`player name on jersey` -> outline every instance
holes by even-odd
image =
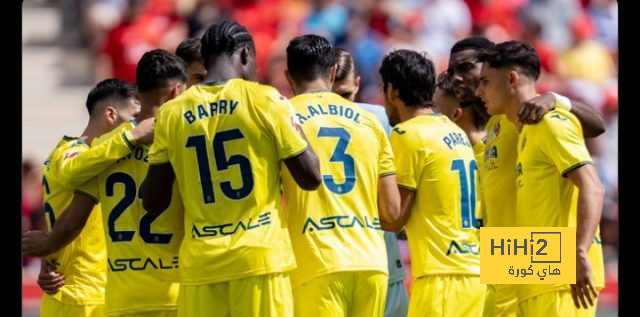
[[[307,120],[315,116],[320,115],[328,115],[341,116],[352,120],[357,123],[359,123],[360,113],[351,108],[340,105],[328,104],[326,108],[319,104],[315,105],[307,105],[307,114],[295,113],[300,122],[300,124],[304,124]]]
[[[195,111],[189,110],[184,112],[183,116],[187,121],[190,124],[200,119],[212,117],[218,115],[233,115],[235,109],[238,107],[239,103],[238,101],[228,100],[220,100],[216,102],[212,102],[207,106],[201,104],[197,106]]]
[[[443,142],[447,145],[449,149],[453,149],[453,146],[466,146],[471,148],[472,146],[469,142],[466,137],[465,137],[460,133],[453,133],[453,132],[448,134],[443,138]]]

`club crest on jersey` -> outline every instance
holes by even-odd
[[[497,122],[493,129],[488,137],[488,139],[492,140],[496,138],[499,135],[501,127],[500,122]]]
[[[493,159],[498,157],[498,151],[496,146],[491,146],[485,150],[485,160]]]

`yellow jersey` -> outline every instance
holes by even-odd
[[[110,134],[110,137],[102,139],[101,143],[92,147],[86,151],[69,153],[69,158],[62,161],[59,170],[59,175],[60,181],[70,187],[74,188],[79,186],[94,178],[99,173],[111,165],[117,160],[131,153],[136,148],[131,142],[131,131],[127,131],[119,134]],[[123,122],[120,126],[130,124]]]
[[[63,303],[75,305],[95,305],[104,303],[104,292],[106,280],[106,256],[105,243],[101,218],[100,206],[96,205],[79,236],[68,245],[54,254],[46,257],[47,261],[55,266],[57,271],[65,275],[65,285],[61,287],[59,291],[53,295],[44,294],[43,296],[50,296]],[[80,139],[65,136],[47,158],[42,169],[43,180],[45,220],[50,231],[56,220],[70,204],[74,194],[74,189],[61,180],[61,166],[78,154],[88,150],[89,146]]]
[[[241,79],[232,79],[222,83],[194,85],[178,97],[168,102],[157,112],[153,144],[149,156],[150,164],[171,163],[185,206],[184,229],[187,233],[180,249],[180,282],[186,285],[207,284],[265,274],[289,271],[295,267],[295,261],[281,203],[280,160],[299,155],[308,146],[296,129],[291,105],[275,88]]]
[[[291,274],[292,287],[295,288],[321,275],[341,271],[378,271],[388,273],[385,243],[378,213],[378,178],[395,174],[392,151],[384,130],[377,117],[354,103],[332,92],[303,93],[291,99],[296,115],[308,140],[318,157],[323,181],[321,186],[315,191],[305,191],[298,186],[288,170],[283,169],[283,186],[286,203],[286,212],[290,235],[298,267]]]
[[[391,134],[391,143],[396,160],[398,186],[415,191],[415,198],[406,227],[409,247],[412,260],[412,274],[414,278],[434,274],[456,274],[479,275],[479,228],[482,221],[475,216],[479,198],[476,191],[476,185],[478,181],[477,166],[472,148],[465,132],[444,115],[438,113],[427,115],[421,115],[396,125]]]
[[[475,143],[472,147],[477,166],[477,173],[478,177],[476,185],[477,204],[476,207],[476,218],[478,218],[480,222],[480,227],[484,226],[484,223],[486,215],[485,207],[483,201],[483,178],[484,160],[485,144],[486,138],[482,138],[481,140]]]
[[[524,227],[577,227],[578,188],[565,176],[571,171],[585,164],[592,164],[591,158],[585,145],[582,128],[577,118],[568,111],[557,108],[548,112],[538,124],[523,126],[517,144],[518,157],[516,168],[516,225]],[[604,287],[604,267],[601,242],[598,229],[595,234],[594,241],[589,250],[589,256],[592,267],[592,277],[595,286],[600,289]],[[518,298],[522,300],[548,292],[569,289],[569,284],[555,285],[518,285]]]
[[[108,267],[105,305],[108,314],[124,314],[156,310],[167,310],[176,309],[179,288],[178,277],[178,250],[184,233],[182,224],[183,214],[182,202],[175,185],[170,206],[159,215],[151,215],[144,210],[140,196],[140,187],[148,172],[148,146],[138,146],[128,155],[117,161],[98,175],[95,179],[79,187],[77,190],[93,198],[102,205],[102,218],[105,234]],[[127,123],[91,142],[95,146],[117,134],[121,134],[134,128],[134,123]]]
[[[519,132],[515,125],[509,121],[505,115],[493,115],[489,120],[486,127],[487,132],[484,159],[484,168],[481,172],[483,206],[486,217],[484,225],[488,227],[511,227],[515,226],[515,208],[516,203],[515,174],[513,171],[517,158],[517,144]]]

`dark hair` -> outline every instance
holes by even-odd
[[[379,72],[382,78],[383,86],[386,92],[387,84],[391,83],[395,89],[398,89],[400,99],[408,106],[432,106],[432,99],[435,88],[435,69],[432,61],[424,55],[414,51],[401,49],[394,51],[385,56],[380,67]]]
[[[437,78],[437,80],[436,87],[442,90],[445,94],[446,95],[450,97],[456,98],[456,96],[453,84],[451,80],[451,76],[445,71],[445,72],[440,73]]]
[[[155,49],[144,53],[137,65],[136,72],[136,78],[138,90],[142,92],[150,91],[164,87],[174,80],[182,82],[186,82],[186,66],[184,61],[175,55],[165,50],[159,49]]]
[[[205,68],[208,68],[209,59],[213,57],[217,57],[224,53],[230,56],[239,48],[245,45],[249,45],[249,47],[255,51],[253,39],[245,27],[235,21],[221,20],[208,27],[201,38],[201,53]]]
[[[129,82],[117,79],[107,79],[100,82],[92,88],[87,97],[86,106],[90,116],[94,109],[99,102],[106,100],[113,100],[114,102],[123,101],[130,98],[137,98],[136,87]]]
[[[355,65],[354,60],[350,52],[344,49],[340,48],[334,48],[337,68],[335,77],[335,81],[341,81],[348,77],[352,73],[356,75]]]
[[[494,48],[496,44],[486,38],[477,36],[478,37],[471,37],[465,38],[455,43],[451,49],[450,55],[462,51],[470,49],[477,51]]]
[[[294,80],[303,80],[307,81],[315,79],[321,76],[326,80],[329,74],[330,68],[335,65],[336,61],[335,54],[332,46],[326,38],[316,35],[309,34],[307,35],[299,36],[292,39],[289,43],[286,49],[287,55],[287,68],[289,73]]]
[[[496,45],[495,49],[484,50],[479,55],[479,60],[488,63],[489,66],[493,68],[504,68],[513,67],[518,69],[518,71],[536,80],[539,78],[540,72],[540,60],[538,55],[533,47],[527,43],[522,41],[507,41]]]
[[[201,51],[201,40],[198,38],[190,38],[181,42],[176,49],[175,54],[183,60],[184,60],[187,66],[195,62],[203,62]]]

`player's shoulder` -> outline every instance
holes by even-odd
[[[181,109],[181,105],[191,105],[198,102],[202,99],[203,92],[198,85],[194,85],[174,98],[165,102],[166,103],[162,104],[158,111],[161,112],[168,112],[175,111]]]
[[[43,165],[47,166],[53,161],[60,158],[60,154],[61,154],[69,150],[73,146],[77,148],[83,144],[78,141],[78,137],[71,137],[65,135],[56,145],[49,154]]]
[[[230,81],[230,87],[233,87],[235,89],[241,89],[246,90],[246,93],[250,94],[253,98],[262,99],[266,99],[279,100],[282,96],[276,88],[267,84],[263,84],[256,82],[237,78]]]
[[[563,133],[568,129],[581,131],[581,126],[577,117],[568,111],[561,109],[557,108],[544,115],[542,120],[537,124],[531,125],[530,130],[540,132],[546,132],[554,134]]]
[[[280,106],[290,108],[292,103],[285,97],[274,87],[268,85],[241,79],[235,79],[233,85],[244,91],[245,95],[251,100],[251,105],[263,109],[270,108]]]
[[[124,133],[133,129],[137,123],[133,120],[131,121],[122,123],[112,130],[94,139],[91,144],[93,146],[100,144],[104,142],[109,139],[115,135],[118,135]]]
[[[396,124],[392,129],[390,137],[392,139],[401,139],[406,142],[416,141],[420,139],[420,131],[418,127],[417,123],[414,118],[409,120]]]
[[[86,151],[90,146],[81,139],[77,137],[73,137],[65,135],[58,143],[55,147],[50,153],[47,157],[43,164],[45,169],[49,170],[51,166],[57,164],[63,160],[77,155],[82,152]]]

